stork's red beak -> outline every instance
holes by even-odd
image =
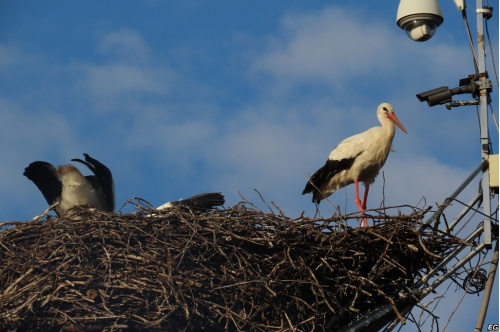
[[[406,130],[394,112],[388,114],[388,118],[397,126],[404,132],[407,134],[407,132]]]

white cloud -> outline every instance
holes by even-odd
[[[200,154],[208,153],[204,148],[205,144],[212,142],[217,129],[214,123],[208,118],[202,116],[189,118],[180,119],[183,115],[182,110],[177,108],[155,109],[145,109],[137,117],[130,129],[129,134],[125,139],[128,147],[139,149],[145,146],[156,153],[160,160],[167,160],[174,161],[181,164],[187,164],[194,159],[200,158]]]
[[[386,193],[389,193],[388,197],[396,204],[408,204],[417,205],[422,197],[426,198],[427,204],[435,206],[435,203],[442,203],[466,178],[474,169],[470,170],[440,162],[431,156],[418,155],[415,159],[402,156],[393,153],[389,158],[387,165],[384,169],[386,179],[391,178],[386,183]],[[478,189],[474,185],[473,190]]]
[[[392,35],[386,27],[375,23],[361,24],[352,18],[348,11],[339,7],[329,7],[324,10],[302,14],[288,14],[282,21],[281,28],[285,38],[272,38],[269,44],[270,52],[254,63],[254,70],[260,70],[267,71],[277,76],[288,77],[294,79],[308,79],[340,82],[347,73],[358,75],[368,70],[372,71],[381,62],[388,62],[392,58],[387,34]],[[379,55],[384,57],[378,59]]]
[[[334,6],[328,6],[321,10],[304,13],[288,13],[281,22],[280,34],[269,37],[265,52],[256,56],[250,70],[251,75],[267,75],[274,79],[271,87],[285,89],[296,84],[322,83],[331,86],[338,91],[348,92],[348,96],[367,94],[362,89],[378,89],[380,85],[392,86],[397,80],[400,84],[393,88],[399,89],[424,77],[423,81],[433,81],[438,78],[456,75],[456,68],[465,68],[470,62],[470,55],[455,46],[448,44],[428,45],[412,42],[397,29],[392,29],[370,17],[366,12],[359,11],[353,20],[352,10]],[[425,67],[415,66],[425,60]]]
[[[71,128],[71,126],[62,115],[44,108],[35,112],[19,103],[0,98],[0,140],[2,143],[0,146],[3,153],[10,155],[9,151],[26,151],[27,148],[37,151],[37,155],[43,155],[42,151],[63,150],[61,151],[71,150],[74,146],[74,142],[77,138]],[[64,137],[63,141],[60,137]]]
[[[172,72],[164,68],[147,68],[126,63],[112,63],[102,66],[94,66],[88,65],[82,67],[85,75],[85,84],[92,96],[117,98],[132,93],[146,93],[156,95],[167,93],[171,80],[173,76]]]
[[[0,43],[0,70],[5,71],[3,70],[8,70],[27,63],[32,63],[33,59],[32,57],[24,52],[18,48],[14,46],[3,43]]]
[[[75,154],[78,139],[70,124],[61,115],[46,109],[35,112],[31,109],[24,106],[22,102],[13,102],[0,97],[0,154],[5,157],[1,167],[0,185],[3,189],[0,193],[0,200],[8,205],[8,211],[4,213],[4,218],[26,218],[31,216],[25,213],[36,213],[31,211],[43,211],[46,207],[45,201],[34,184],[22,175],[25,167],[34,160],[45,160],[49,157],[55,159],[50,161],[59,160],[61,164],[67,162],[61,156]],[[30,202],[28,208],[25,202]]]
[[[101,37],[98,48],[98,51],[107,56],[114,56],[119,59],[134,62],[141,62],[149,59],[151,55],[151,50],[143,38],[142,35],[135,30],[128,28],[124,28],[107,33]]]
[[[160,98],[164,99],[179,91],[184,84],[182,76],[168,65],[167,59],[158,57],[152,50],[141,34],[136,30],[129,28],[122,28],[103,34],[100,38],[95,50],[102,55],[102,59],[98,61],[85,59],[72,62],[68,69],[78,79],[74,81],[75,90],[79,92],[86,92],[88,100],[96,110],[109,112],[114,109],[120,109],[120,111],[137,112],[133,107],[138,106],[149,98]]]

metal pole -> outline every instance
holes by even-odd
[[[498,266],[499,256],[499,245],[497,240],[493,254],[487,281],[486,284],[485,291],[481,305],[480,311],[476,325],[474,332],[478,332],[482,331],[489,303],[494,282]]]
[[[488,116],[487,112],[488,100],[488,91],[486,87],[486,77],[480,75],[479,82],[480,86],[479,95],[480,117],[481,154],[482,160],[485,161],[489,160],[490,148],[489,146],[490,142],[488,130]],[[486,216],[483,220],[484,226],[484,241],[488,249],[491,248],[492,240],[490,214],[491,216],[490,201],[489,172],[489,167],[483,170],[482,183],[483,205],[483,211]],[[484,19],[483,0],[476,0],[476,7],[477,31],[477,54],[479,74],[486,73],[485,62],[485,50],[483,21]]]

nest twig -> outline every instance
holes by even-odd
[[[458,241],[448,236],[418,231],[425,211],[416,209],[409,215],[388,216],[384,214],[375,217],[375,226],[368,228],[346,227],[346,216],[339,215],[326,219],[294,218],[263,212],[248,204],[240,203],[231,208],[201,214],[178,207],[163,213],[141,205],[139,213],[115,214],[84,211],[70,219],[50,217],[24,222],[0,223],[0,330],[106,331],[122,331],[144,329],[172,331],[312,331],[335,330],[387,303],[395,304],[398,294],[409,289],[424,271],[430,268]]]

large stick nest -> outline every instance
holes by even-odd
[[[336,215],[328,219],[290,218],[282,214],[266,213],[246,203],[241,203],[231,208],[200,213],[178,208],[162,213],[140,204],[138,213],[117,214],[83,211],[80,218],[69,219],[52,217],[32,221],[0,223],[0,287],[0,330],[87,331],[121,331],[144,329],[174,331],[312,331],[335,330],[369,313],[379,306],[391,303],[439,260],[458,240],[430,231],[418,232],[425,211],[413,208],[409,215],[397,215],[397,209],[391,209],[395,216],[380,214],[374,218],[375,227],[363,228],[346,227],[346,216]]]

